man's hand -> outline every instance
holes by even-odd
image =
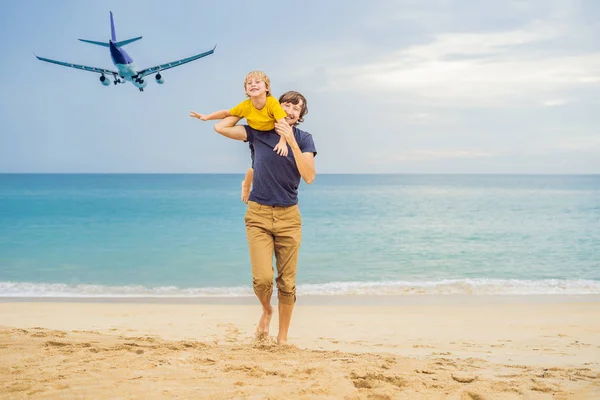
[[[189,115],[191,117],[199,119],[203,121],[205,121],[208,119],[206,114],[200,114],[196,112],[192,111],[191,111]]]
[[[284,122],[276,122],[275,125],[275,129],[276,133],[277,133],[285,139],[288,144],[292,145],[292,143],[295,143],[295,138],[293,134],[293,129],[288,123]]]

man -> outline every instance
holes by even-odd
[[[257,327],[256,334],[258,339],[265,339],[268,335],[273,309],[270,303],[273,287],[273,273],[272,259],[275,254],[277,273],[276,281],[278,292],[279,330],[276,343],[287,344],[289,328],[293,309],[296,299],[296,269],[302,234],[301,220],[297,202],[298,188],[301,178],[308,184],[313,183],[315,176],[314,158],[317,152],[311,135],[296,127],[303,119],[308,110],[306,100],[300,93],[291,91],[283,94],[278,101],[287,114],[285,121],[276,123],[274,131],[257,131],[248,126],[239,126],[235,125],[241,118],[230,116],[215,124],[214,130],[231,139],[247,141],[254,146],[254,175],[245,218],[247,236],[252,267],[253,289],[262,306],[263,312]],[[287,157],[280,156],[274,150],[281,136],[284,137],[292,151]]]

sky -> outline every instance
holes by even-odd
[[[373,0],[357,2],[330,0],[235,2],[199,1],[85,1],[5,0],[0,15],[0,55],[3,66],[0,81],[0,173],[243,173],[251,162],[247,144],[226,139],[212,130],[213,121],[204,122],[188,117],[190,109],[203,113],[230,108],[244,99],[243,82],[247,72],[260,69],[269,75],[274,96],[293,89],[307,96],[309,112],[300,128],[312,133],[318,152],[315,162],[317,173],[459,173],[600,174],[600,2],[594,0]],[[33,55],[114,70],[108,49],[80,42],[78,38],[107,42],[110,36],[109,10],[114,13],[117,41],[143,35],[143,39],[125,47],[140,69],[198,54],[217,46],[215,54],[162,73],[166,83],[159,85],[151,78],[143,93],[130,84],[102,87],[97,74],[40,62]]]

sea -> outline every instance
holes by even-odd
[[[600,175],[367,175],[319,174],[312,185],[300,184],[299,204],[303,223],[303,236],[298,265],[297,296],[546,295],[577,295],[600,294]],[[0,174],[0,298],[230,298],[252,296],[250,265],[244,225],[245,204],[239,199],[242,174]]]

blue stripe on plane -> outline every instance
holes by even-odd
[[[168,69],[191,62],[209,55],[213,54],[216,48],[216,44],[215,47],[207,52],[202,53],[186,58],[176,61],[163,64],[149,68],[139,71],[139,75],[144,76],[160,71]]]
[[[125,50],[119,48],[111,41],[109,41],[110,50],[111,56],[112,59],[114,64],[118,64],[123,65],[134,63],[131,57],[125,52]]]
[[[40,60],[43,61],[63,66],[69,67],[86,71],[96,72],[97,73],[114,75],[118,72],[110,70],[101,68],[92,67],[81,65],[65,62],[50,59],[46,58],[40,57],[34,54],[35,57]]]

